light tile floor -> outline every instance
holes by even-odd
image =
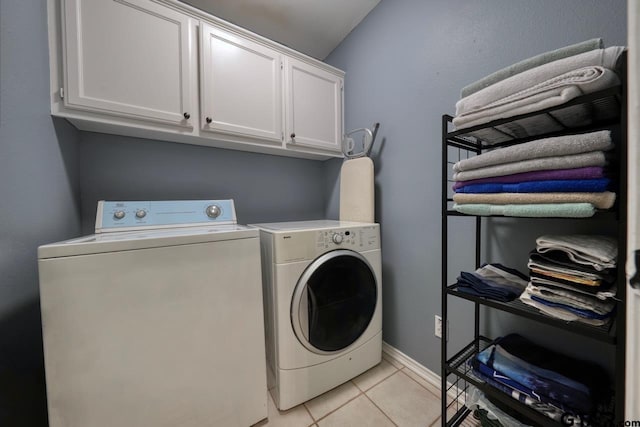
[[[383,358],[380,364],[350,381],[305,403],[286,411],[277,410],[270,395],[269,398],[268,419],[256,425],[258,427],[374,427],[435,427],[440,425],[440,391],[414,372],[396,361]],[[480,425],[469,416],[462,425],[467,427]]]

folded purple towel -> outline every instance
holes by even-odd
[[[501,176],[490,177],[464,181],[458,181],[453,184],[453,191],[466,185],[490,183],[516,183],[528,181],[562,180],[581,179],[592,179],[605,177],[604,167],[593,166],[571,169],[561,169],[549,170],[533,171],[514,174]]]
[[[602,192],[607,190],[610,184],[610,179],[606,178],[597,178],[599,179],[575,180],[560,180],[538,181],[531,181],[516,183],[491,183],[467,185],[456,190],[457,193],[531,193],[554,192]]]

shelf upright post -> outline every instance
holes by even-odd
[[[448,246],[447,242],[448,222],[447,210],[448,210],[447,192],[448,152],[447,142],[448,120],[447,116],[443,114],[442,121],[442,171],[441,224],[441,279],[442,283],[441,290],[441,314],[442,318],[441,357],[441,423],[442,427],[446,427],[447,423],[447,371],[446,367],[447,355],[447,296],[446,291],[448,283],[447,280],[447,266]]]

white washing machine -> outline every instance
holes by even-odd
[[[262,295],[258,230],[237,224],[232,200],[214,201],[142,202],[99,202],[95,234],[38,248],[41,305],[49,418],[50,427],[176,427],[231,426],[246,427],[267,417],[267,397]]]
[[[264,288],[268,386],[279,409],[285,410],[317,396],[349,380],[381,362],[382,342],[381,259],[379,225],[324,220],[262,224],[253,224],[260,229]]]

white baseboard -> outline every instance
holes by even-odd
[[[440,390],[441,388],[441,376],[432,371],[394,347],[383,341],[382,350],[388,357],[390,359],[394,360],[403,365],[415,373],[435,387]]]
[[[441,391],[441,376],[426,367],[387,343],[383,341],[382,350],[387,356],[387,358],[397,362],[403,365],[432,385]],[[457,397],[462,400],[462,396],[456,386],[452,388],[452,384],[448,382],[448,394],[453,400]],[[461,400],[459,401],[463,404],[465,403]]]

